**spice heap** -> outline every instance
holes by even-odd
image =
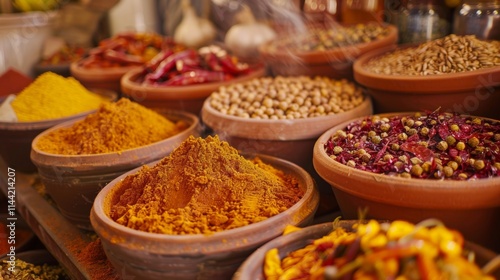
[[[103,153],[118,152],[143,146],[160,141],[179,133],[187,127],[187,124],[182,121],[175,123],[156,112],[124,98],[114,103],[103,104],[97,112],[89,115],[82,120],[73,124],[71,127],[61,128],[41,137],[37,143],[37,148],[48,153],[70,155],[99,154]]]
[[[63,268],[59,265],[50,265],[46,263],[39,265],[35,265],[31,263],[26,262],[20,259],[15,259],[15,268],[13,271],[9,269],[12,265],[7,261],[3,261],[0,265],[0,279],[5,280],[60,280],[71,279],[65,272]]]
[[[380,223],[374,220],[369,220],[366,224],[358,223],[354,225],[354,231],[349,231],[333,223],[333,231],[327,235],[312,241],[307,246],[291,252],[281,261],[277,247],[266,253],[264,265],[265,279],[376,279],[474,279],[493,280],[494,278],[481,270],[473,260],[473,254],[463,248],[464,242],[462,235],[458,232],[447,228],[437,220],[426,220],[416,225],[405,221],[396,220],[390,223]]]
[[[336,132],[324,145],[326,153],[334,160],[351,167],[370,172],[397,176],[430,179],[448,179],[461,180],[485,178],[500,176],[500,123],[488,120],[470,116],[435,111],[428,114],[416,113],[415,115],[403,116],[382,117],[377,115],[368,117],[348,124],[345,128]]]
[[[205,139],[191,136],[168,156],[153,167],[144,166],[139,172],[128,176],[116,186],[110,201],[110,217],[118,223],[133,229],[149,232],[178,235],[191,234],[209,234],[240,227],[261,221],[280,213],[297,203],[304,194],[295,177],[276,169],[257,158],[248,160],[238,154],[237,150],[215,136],[209,136]]]
[[[350,110],[360,105],[365,100],[361,88],[346,80],[336,80],[325,77],[317,77],[313,78],[305,76],[289,77],[278,76],[274,78],[270,77],[257,78],[247,82],[233,84],[221,87],[209,97],[211,107],[222,113],[239,117],[261,119],[296,119],[332,115]]]
[[[75,79],[71,77],[66,78],[52,72],[46,72],[39,76],[29,85],[15,97],[11,104],[17,117],[18,121],[22,122],[47,120],[52,119],[65,117],[97,109],[105,100],[103,97],[89,91]]]
[[[452,34],[446,37],[427,42],[414,47],[399,49],[368,61],[363,67],[367,70],[378,74],[395,75],[418,75],[422,76],[464,72],[477,70],[491,67],[500,66],[500,41],[485,41],[477,39],[474,35],[461,36]]]
[[[388,28],[376,23],[370,23],[366,24],[358,24],[351,26],[344,26],[338,25],[323,27],[312,27],[305,31],[301,30],[298,32],[275,41],[271,46],[273,51],[280,52],[284,50],[289,50],[293,52],[301,52],[320,51],[331,50],[337,48],[345,47],[362,43],[367,43],[384,37],[388,35]]]

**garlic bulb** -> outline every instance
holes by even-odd
[[[182,0],[183,17],[180,23],[175,30],[174,35],[174,41],[177,43],[182,44],[188,47],[197,48],[210,44],[215,38],[216,34],[216,30],[213,24],[207,18],[198,17],[195,10],[192,6],[190,0]]]
[[[230,50],[236,56],[244,58],[255,58],[258,54],[258,47],[262,44],[274,39],[276,35],[275,31],[267,25],[261,22],[257,22],[249,7],[244,4],[242,9],[239,13],[235,15],[235,18],[238,23],[234,25],[227,31],[224,41],[228,50]]]

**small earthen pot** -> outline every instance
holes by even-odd
[[[383,220],[392,220],[401,219],[416,223],[429,218],[437,218],[449,227],[459,230],[466,239],[500,252],[500,243],[498,237],[500,230],[500,177],[494,177],[474,180],[430,179],[406,178],[374,173],[347,166],[329,157],[324,147],[331,136],[352,122],[363,119],[359,118],[338,125],[328,130],[320,136],[314,146],[313,159],[314,168],[322,178],[330,184],[339,204],[343,219],[357,219],[359,209],[368,209],[367,217]],[[409,113],[393,113],[391,114],[380,114],[381,117],[402,116]]]
[[[99,192],[94,202],[91,214],[92,226],[101,239],[106,255],[118,272],[125,276],[131,276],[143,279],[230,279],[239,266],[252,252],[265,243],[280,235],[287,225],[309,225],[312,221],[318,205],[319,195],[313,180],[307,172],[293,163],[280,159],[263,155],[257,155],[266,163],[296,177],[300,186],[305,192],[303,197],[294,205],[288,209],[274,216],[262,221],[245,226],[208,235],[199,234],[185,235],[172,235],[151,233],[135,230],[116,223],[109,215],[114,192],[116,185],[128,175],[135,173],[139,170],[133,170],[115,179]]]
[[[199,115],[204,102],[207,97],[221,86],[242,82],[256,78],[261,77],[265,75],[265,68],[260,66],[248,74],[227,81],[183,86],[165,86],[143,85],[137,82],[142,70],[138,69],[132,70],[126,73],[121,80],[121,87],[123,95],[146,107],[153,108],[166,108],[176,110],[186,111],[194,114]]]
[[[263,61],[266,61],[273,75],[292,76],[300,75],[315,76],[326,76],[336,79],[346,79],[353,80],[353,63],[359,57],[369,51],[397,44],[397,28],[392,25],[387,25],[388,31],[388,35],[381,38],[367,43],[363,43],[321,51],[311,51],[307,52],[295,50],[283,50],[281,49],[274,51],[272,45],[275,43],[272,41],[261,46],[259,49]]]
[[[198,117],[190,113],[186,112],[164,110],[160,112],[170,120],[175,121],[184,121],[189,125],[187,129],[173,136],[158,142],[125,151],[101,154],[83,155],[70,155],[50,154],[37,149],[37,141],[43,136],[61,128],[71,127],[74,123],[82,120],[82,118],[63,123],[45,131],[33,140],[31,155],[31,159],[37,168],[41,180],[50,196],[55,202],[62,215],[81,229],[92,230],[89,217],[94,199],[101,189],[112,180],[126,172],[150,162],[165,157],[190,135],[199,136],[201,130]]]
[[[451,111],[496,119],[500,119],[500,111],[497,106],[500,102],[500,66],[465,72],[422,76],[400,75],[387,75],[375,73],[363,67],[367,62],[400,48],[396,46],[389,46],[368,52],[358,58],[353,66],[355,81],[365,87],[367,94],[373,97],[375,114],[406,111],[415,111],[434,110],[439,107],[444,111]],[[412,47],[410,45],[401,47]]]
[[[290,233],[276,238],[262,246],[246,259],[244,263],[239,268],[232,279],[235,280],[264,280],[263,266],[266,253],[271,249],[277,248],[279,252],[279,256],[283,258],[290,253],[306,246],[313,240],[320,238],[328,234],[332,231],[332,223],[324,223],[307,227],[295,232]],[[496,254],[490,250],[471,242],[466,241],[464,245],[465,249],[473,251],[476,257],[475,262],[481,267],[483,266],[496,257]],[[358,221],[355,220],[339,220],[339,225],[349,231],[352,230],[352,225]],[[499,277],[500,271],[493,276]]]
[[[42,132],[56,125],[83,117],[95,111],[94,110],[71,116],[43,121],[27,122],[0,122],[0,155],[10,167],[22,172],[29,173],[36,172],[36,167],[32,162],[30,158],[31,148],[31,143],[36,136]],[[111,101],[115,101],[117,98],[117,93],[109,90],[99,90],[97,89],[92,91],[103,96]]]

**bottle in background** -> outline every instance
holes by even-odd
[[[476,35],[476,38],[488,40],[500,40],[500,0],[463,0],[460,6],[456,10],[454,15],[453,32],[458,35]]]

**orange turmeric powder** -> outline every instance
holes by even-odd
[[[178,235],[191,234],[209,234],[240,227],[264,220],[288,209],[300,200],[304,193],[295,177],[275,168],[258,158],[249,160],[240,155],[237,150],[215,136],[209,136],[205,138],[191,136],[169,155],[152,167],[145,166],[138,172],[128,176],[118,184],[110,198],[110,217],[118,223],[130,228],[147,232]]]
[[[150,144],[167,138],[174,135],[187,128],[187,124],[182,121],[175,123],[158,113],[128,99],[123,98],[115,103],[106,103],[101,106],[96,113],[90,114],[82,120],[75,123],[70,127],[58,129],[40,138],[37,144],[37,148],[47,153],[71,155],[97,154],[122,151]]]

